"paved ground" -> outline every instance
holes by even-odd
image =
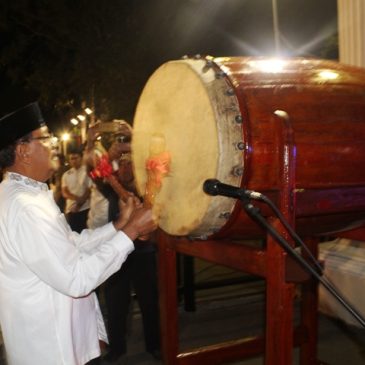
[[[255,335],[263,333],[264,317],[264,306],[263,285],[258,283],[236,285],[201,291],[197,292],[197,310],[193,312],[185,312],[181,306],[179,309],[179,324],[180,346],[182,350]],[[365,365],[365,330],[345,325],[340,322],[319,314],[319,331],[318,358],[331,365]],[[162,364],[151,359],[149,355],[144,353],[141,323],[137,305],[134,303],[134,312],[130,335],[128,356],[126,360],[128,365],[155,365]],[[237,275],[226,269],[205,263],[198,265],[197,280],[214,280]],[[263,357],[237,362],[234,365],[259,365],[264,364]],[[293,365],[299,364],[296,357],[293,361]]]
[[[180,309],[180,343],[181,349],[192,348],[251,335],[256,335],[262,327],[262,313],[264,307],[262,297],[257,297],[232,299],[225,301],[219,301],[202,302],[198,304],[197,312],[187,313]],[[354,327],[349,327],[327,317],[320,315],[319,328],[318,358],[331,365],[365,365],[365,331]],[[142,332],[139,314],[135,314],[129,344],[128,365],[155,365],[160,363],[153,360],[143,352],[143,345]],[[234,365],[256,365],[263,364],[263,357],[254,359],[237,362]],[[296,358],[293,364],[298,364]]]

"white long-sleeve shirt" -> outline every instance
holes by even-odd
[[[100,354],[99,339],[106,340],[106,333],[96,296],[90,292],[120,268],[127,256],[134,248],[133,243],[124,233],[116,231],[112,223],[94,230],[85,230],[80,234],[72,232],[63,215],[54,201],[52,194],[47,185],[10,172],[0,185],[0,322],[9,365],[82,365]]]

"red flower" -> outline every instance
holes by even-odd
[[[103,178],[111,176],[113,172],[113,168],[111,164],[107,155],[103,155],[100,159],[97,165],[90,173],[90,177],[93,179],[99,178]]]

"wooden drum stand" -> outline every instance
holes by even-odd
[[[159,253],[159,280],[162,342],[162,353],[165,365],[211,365],[228,363],[264,354],[265,365],[289,365],[293,363],[293,346],[300,346],[300,365],[322,364],[316,359],[317,351],[317,329],[318,325],[317,314],[318,295],[317,282],[298,266],[269,234],[267,238],[264,250],[226,240],[191,241],[185,238],[177,238],[160,232],[158,237]],[[266,326],[265,335],[221,343],[184,352],[179,352],[176,258],[177,253],[199,258],[237,270],[264,278],[266,282]],[[281,181],[280,188],[279,209],[291,225],[295,220],[295,197],[293,193],[295,184],[295,160],[293,132],[288,119],[284,112],[277,111],[275,115],[280,123],[277,146],[282,146],[279,156],[281,169],[280,173]],[[295,288],[298,283],[302,284],[301,314],[300,325],[294,327],[294,306]],[[271,217],[270,222],[285,239],[290,239],[277,218]],[[318,256],[317,248],[318,240],[312,238],[305,240],[314,257]]]

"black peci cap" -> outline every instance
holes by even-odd
[[[0,150],[6,147],[34,130],[38,129],[45,125],[43,117],[41,111],[37,102],[33,102],[19,109],[0,118]]]

